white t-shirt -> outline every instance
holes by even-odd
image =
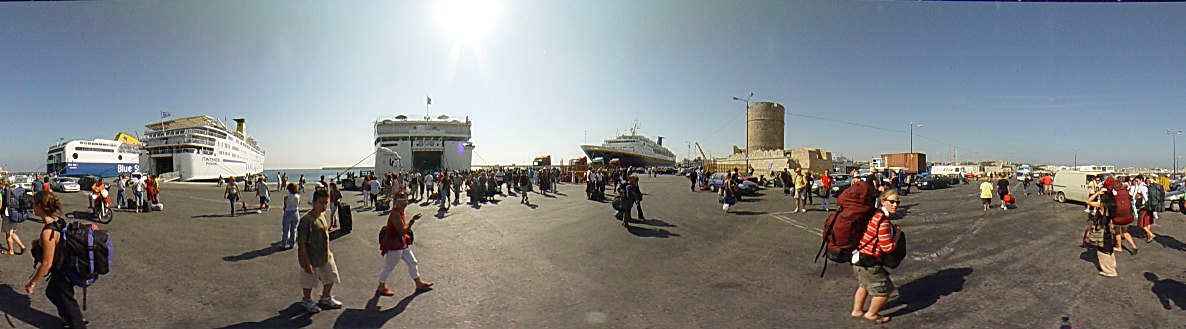
[[[299,194],[295,193],[290,193],[286,198],[287,203],[284,210],[287,211],[296,211],[299,200]]]
[[[371,180],[370,183],[370,193],[373,194],[378,194],[380,189],[380,184],[378,180]]]

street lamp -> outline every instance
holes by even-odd
[[[910,140],[910,145],[909,150],[910,148],[910,153],[914,153],[913,150],[913,128],[918,127],[920,128],[924,125],[920,124],[917,124],[913,122],[909,122]]]
[[[749,130],[748,110],[750,107],[750,100],[753,96],[753,92],[750,92],[747,98],[743,99],[738,97],[732,97],[733,100],[738,101],[744,101],[746,105],[746,138],[745,161],[746,171],[748,171],[750,166],[749,159],[750,148],[749,135]]]
[[[1174,159],[1173,164],[1174,166],[1171,172],[1171,177],[1177,171],[1177,167],[1176,142],[1176,136],[1182,134],[1182,130],[1174,131],[1167,130],[1166,133],[1172,136],[1173,144],[1173,151]]]

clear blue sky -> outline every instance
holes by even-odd
[[[745,141],[743,104],[730,98],[754,92],[754,101],[774,101],[786,105],[786,147],[822,147],[861,161],[879,153],[908,150],[907,122],[920,122],[913,148],[949,160],[956,149],[961,160],[1005,159],[1015,161],[1070,164],[1077,148],[1080,163],[1169,167],[1172,160],[1170,130],[1186,129],[1186,4],[1082,4],[796,1],[526,1],[497,0],[488,29],[475,38],[459,39],[431,1],[216,1],[0,3],[0,121],[0,162],[18,170],[44,169],[45,151],[59,138],[112,138],[118,131],[140,132],[164,110],[180,116],[247,117],[249,130],[267,150],[267,168],[314,167],[351,164],[372,151],[372,122],[379,116],[425,113],[425,95],[433,95],[432,113],[472,118],[476,163],[526,163],[539,154],[568,159],[580,155],[579,143],[599,143],[638,119],[646,136],[666,135],[675,154],[687,156],[686,141],[699,141],[706,151],[720,157]]]

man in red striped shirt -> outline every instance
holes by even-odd
[[[851,316],[855,318],[864,318],[878,324],[882,324],[891,321],[890,317],[878,314],[895,288],[887,270],[880,262],[881,256],[892,252],[897,246],[892,237],[894,228],[889,220],[889,216],[895,213],[900,203],[900,198],[896,190],[888,189],[881,194],[881,208],[868,223],[866,230],[861,240],[859,251],[862,258],[872,258],[878,260],[875,265],[869,266],[862,264],[853,264],[852,268],[859,284],[855,294],[853,308]],[[872,295],[868,310],[864,309],[865,301]]]

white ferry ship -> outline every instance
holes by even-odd
[[[675,154],[661,144],[664,138],[660,136],[657,143],[646,137],[637,134],[637,124],[630,128],[630,134],[608,139],[601,146],[591,145],[581,145],[582,149],[589,159],[603,158],[606,164],[614,159],[618,159],[621,166],[626,167],[670,167],[675,166]]]
[[[232,119],[237,123],[235,131],[229,130],[224,122],[209,116],[195,116],[153,123],[145,126],[149,129],[144,141],[149,160],[146,164],[149,170],[157,175],[173,172],[183,181],[207,181],[216,180],[220,177],[239,177],[263,172],[265,153],[259,146],[256,140],[246,134],[245,118]]]
[[[116,140],[95,139],[91,140],[78,140],[64,141],[49,147],[46,166],[46,173],[55,173],[61,176],[76,177],[91,175],[102,177],[114,177],[140,171],[140,156],[143,148],[139,141],[127,134],[121,133],[116,135]]]
[[[380,118],[374,122],[375,132],[374,146],[392,150],[393,152],[378,151],[375,155],[375,172],[381,176],[388,172],[449,170],[470,170],[472,163],[472,153],[475,146],[470,142],[472,122],[467,117],[462,121],[443,115],[433,118],[426,116],[418,120],[409,120],[409,116],[401,114],[390,118]]]

